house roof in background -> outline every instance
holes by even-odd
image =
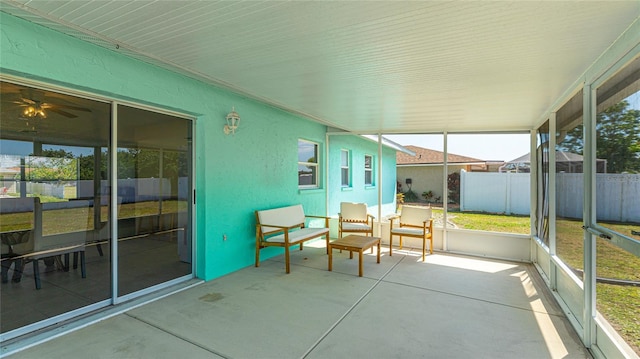
[[[397,152],[396,157],[397,165],[422,165],[443,164],[444,160],[444,152],[424,148],[412,145],[405,146],[405,148],[415,153],[415,157],[402,152]],[[447,155],[447,162],[450,164],[484,164],[487,162],[480,159],[449,153]]]
[[[563,151],[556,151],[556,162],[583,162],[583,156],[575,153]],[[522,156],[507,162],[508,163],[530,163],[530,154],[526,154]],[[605,161],[602,159],[597,159],[597,161]]]

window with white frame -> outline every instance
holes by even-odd
[[[350,164],[350,154],[348,150],[341,150],[341,186],[344,187],[351,187]]]
[[[298,180],[300,188],[318,188],[318,144],[316,143],[304,140],[298,140]]]
[[[368,186],[372,186],[374,185],[373,178],[374,178],[373,171],[373,156],[369,155],[365,155],[364,160],[364,169],[365,185]]]

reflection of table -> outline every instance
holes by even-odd
[[[348,250],[350,253],[350,258],[353,258],[353,253],[354,251],[359,253],[359,276],[363,277],[363,251],[371,248],[375,245],[377,245],[377,263],[380,263],[380,238],[354,235],[350,235],[329,243],[328,248],[328,270],[332,271],[332,250],[335,249]]]
[[[20,282],[21,278],[23,263],[21,255],[25,253],[16,253],[14,247],[19,244],[28,243],[32,229],[27,230],[13,231],[0,232],[0,242],[8,247],[8,253],[2,253],[1,256],[2,263],[1,268],[1,279],[2,283],[8,282],[8,271],[12,263],[15,263],[14,272],[12,278],[12,282]]]
[[[8,246],[9,250],[9,254],[15,254],[13,247],[18,244],[24,243],[28,242],[30,233],[31,233],[32,229],[26,230],[12,231],[0,232],[0,240],[2,244]]]

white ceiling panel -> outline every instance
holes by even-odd
[[[2,10],[104,46],[118,44],[123,52],[312,118],[341,129],[364,133],[523,130],[532,128],[549,107],[640,14],[640,2],[636,1],[505,1],[344,2],[126,1],[54,1],[2,0]]]

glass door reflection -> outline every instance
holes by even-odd
[[[191,257],[190,205],[191,198],[191,120],[121,105],[118,108],[118,150],[117,154],[118,176],[118,295],[123,296],[174,279],[192,274]]]
[[[107,300],[111,297],[111,258],[108,250],[110,238],[108,231],[100,231],[101,225],[96,219],[102,211],[105,228],[109,228],[108,206],[110,193],[107,179],[110,134],[111,106],[107,103],[1,81],[2,120],[0,126],[0,229],[2,240],[2,283],[0,287],[0,311],[2,335],[35,323],[53,324],[66,313]],[[35,112],[26,111],[28,106],[45,102],[47,106]]]

